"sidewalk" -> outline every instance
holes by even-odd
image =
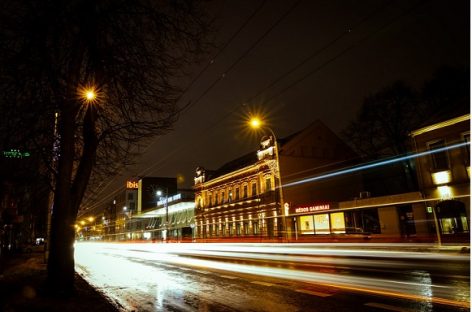
[[[10,312],[29,311],[66,311],[73,312],[84,311],[91,312],[95,311],[114,312],[119,311],[96,290],[91,286],[77,274],[75,282],[76,290],[75,294],[71,297],[67,298],[57,298],[49,294],[46,285],[46,281],[47,273],[43,258],[43,253],[37,252],[26,254],[19,254],[13,255],[6,259],[3,268],[3,272],[0,272],[0,311]]]

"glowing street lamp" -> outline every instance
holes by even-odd
[[[278,146],[277,140],[274,131],[270,127],[266,126],[260,118],[256,117],[252,117],[249,121],[250,128],[257,129],[263,128],[267,130],[271,133],[274,143],[274,151],[276,159],[276,171],[275,173],[276,183],[278,179],[279,186],[278,184],[279,194],[280,207],[279,209],[280,213],[283,217],[283,225],[284,229],[283,230],[286,234],[286,213],[284,209],[283,191],[282,186],[279,155]]]

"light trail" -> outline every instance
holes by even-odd
[[[469,299],[466,295],[460,296],[456,294],[456,289],[452,285],[432,283],[428,273],[419,268],[415,270],[409,260],[423,259],[427,267],[432,260],[442,261],[442,265],[457,262],[467,263],[471,258],[467,255],[438,253],[403,252],[388,250],[376,250],[360,249],[347,249],[341,244],[332,248],[317,244],[271,246],[263,244],[159,244],[80,243],[76,245],[76,261],[87,270],[95,266],[97,273],[96,282],[100,284],[119,284],[125,282],[126,278],[120,277],[118,282],[113,282],[114,277],[104,273],[110,268],[104,268],[103,263],[98,257],[110,256],[124,265],[124,271],[146,272],[146,269],[135,269],[136,263],[169,265],[179,268],[195,268],[199,270],[231,272],[235,274],[263,276],[269,278],[283,279],[311,284],[322,285],[348,290],[421,301],[438,303],[461,307],[469,307]],[[340,274],[339,272],[332,273],[320,272],[304,269],[294,269],[292,263],[335,267],[337,270],[355,267],[370,267],[387,272],[395,268],[404,275],[395,279],[390,278]],[[245,259],[264,260],[264,267],[252,264],[232,263],[221,261],[221,258],[236,260]],[[469,276],[462,276],[462,281],[466,288],[469,283]],[[409,271],[403,270],[402,265],[411,266]],[[279,267],[280,262],[284,262],[288,268]],[[436,269],[441,268],[441,263],[437,263]],[[277,265],[271,266],[271,261],[275,261]],[[379,244],[368,244],[379,248]],[[131,263],[128,267],[125,260]],[[147,267],[151,272],[153,268]],[[413,272],[419,272],[416,276]],[[161,276],[161,280],[166,278]]]
[[[357,166],[325,174],[318,176],[307,178],[297,181],[292,182],[282,185],[283,188],[295,186],[301,184],[312,182],[333,177],[341,175],[355,172],[376,167],[382,166],[394,163],[412,159],[453,149],[463,147],[470,144],[470,142],[464,142],[456,144],[436,149],[413,154],[380,161]]]

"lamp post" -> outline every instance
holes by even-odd
[[[271,128],[264,124],[258,117],[254,117],[250,119],[249,124],[253,129],[263,128],[269,131],[273,139],[274,143],[274,151],[276,163],[275,173],[276,183],[278,180],[278,186],[276,185],[279,191],[279,196],[280,206],[279,211],[282,216],[283,220],[282,224],[283,228],[283,232],[285,233],[285,236],[287,236],[286,223],[286,216],[284,208],[284,204],[282,184],[280,165],[279,153],[277,140],[274,132]]]
[[[167,243],[167,239],[168,223],[168,188],[165,188],[165,200],[164,204],[166,213],[164,229],[165,236],[164,239]],[[160,190],[159,189],[156,193],[157,196],[161,198],[161,197],[163,194],[164,193]]]
[[[126,221],[128,221],[129,226],[128,226],[130,237],[128,238],[132,239],[132,235],[131,222],[132,211],[131,208],[128,212],[128,207],[126,206],[123,207],[123,212],[124,216],[126,216],[128,220],[125,220],[125,224],[124,225],[126,229]]]

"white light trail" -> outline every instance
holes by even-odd
[[[341,175],[355,172],[371,168],[390,164],[420,157],[441,152],[470,145],[470,142],[464,142],[436,149],[422,152],[410,155],[403,156],[385,160],[352,167],[329,173],[318,176],[308,178],[293,182],[288,183],[283,185],[284,188],[306,183],[312,182],[337,176]]]

